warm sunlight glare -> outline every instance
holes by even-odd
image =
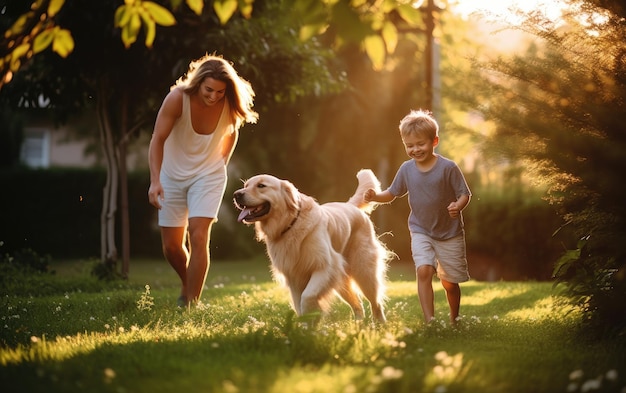
[[[538,300],[533,304],[526,307],[513,309],[502,317],[521,320],[529,320],[541,319],[549,317],[555,317],[558,313],[554,306],[554,299],[551,297]]]
[[[509,286],[502,288],[498,290],[491,288],[476,292],[470,295],[465,295],[462,302],[466,305],[479,306],[485,305],[497,299],[503,299],[508,297],[519,296],[524,294],[527,290],[524,286],[519,286],[515,287]]]
[[[562,0],[527,0],[523,1],[511,0],[454,0],[451,7],[453,11],[460,14],[465,17],[472,15],[476,15],[482,18],[490,20],[500,20],[515,24],[521,23],[522,18],[516,14],[519,12],[526,13],[534,11],[540,12],[552,20],[558,19],[565,4]]]

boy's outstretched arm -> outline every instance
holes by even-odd
[[[364,195],[364,199],[366,202],[389,203],[393,201],[395,197],[392,193],[387,190],[378,193],[373,189],[368,189]]]

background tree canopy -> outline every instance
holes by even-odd
[[[523,167],[525,173],[546,185],[548,201],[555,206],[565,222],[564,230],[572,231],[579,242],[556,263],[554,274],[558,281],[567,283],[573,302],[587,310],[587,317],[608,329],[623,329],[626,324],[626,311],[621,301],[626,294],[626,207],[622,199],[626,188],[622,178],[626,172],[626,118],[622,115],[626,109],[626,38],[624,26],[625,9],[621,2],[599,1],[572,1],[560,21],[549,20],[539,13],[531,13],[519,28],[540,39],[523,54],[476,63],[477,84],[457,96],[496,124],[495,132],[485,141],[483,152],[493,158],[504,158]]]

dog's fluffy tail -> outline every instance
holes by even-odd
[[[369,189],[374,189],[377,193],[381,191],[381,187],[380,182],[371,169],[361,169],[357,174],[358,185],[355,194],[347,201],[369,214],[379,205],[374,202],[366,202],[364,199],[364,193]]]

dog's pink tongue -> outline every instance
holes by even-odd
[[[245,217],[249,215],[251,211],[251,209],[247,207],[246,207],[244,208],[243,208],[238,217],[238,222],[242,222],[243,221]]]

